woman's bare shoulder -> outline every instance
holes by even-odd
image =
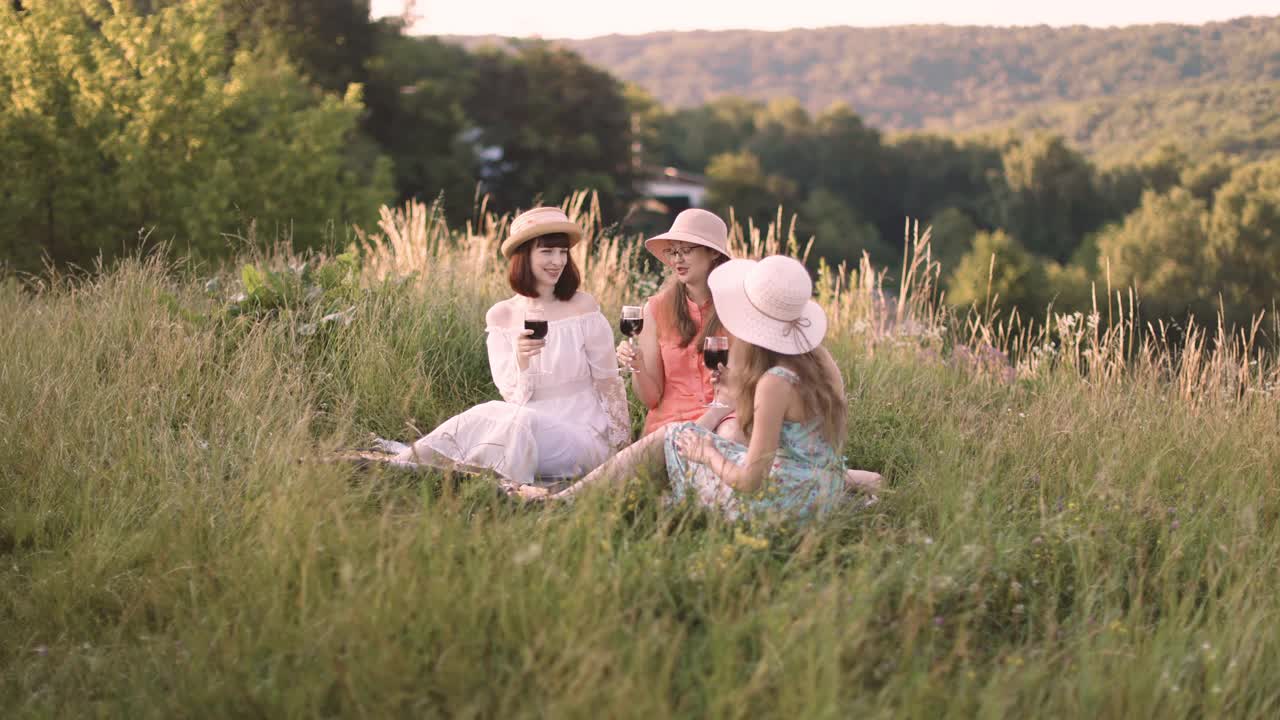
[[[517,314],[515,306],[521,296],[514,296],[495,304],[486,312],[486,325],[492,327],[510,327],[514,325]]]
[[[569,302],[572,309],[578,314],[584,315],[600,311],[600,306],[594,297],[588,293],[582,291],[578,291]]]

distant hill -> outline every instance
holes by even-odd
[[[1062,134],[1069,142],[1083,150],[1112,162],[1136,161],[1164,144],[1175,144],[1194,158],[1220,153],[1254,159],[1280,153],[1280,82],[1239,85],[1213,85],[1183,89],[1145,91],[1121,97],[1107,97],[1077,102],[1034,107],[1022,112],[1011,121],[993,127],[1012,127],[1021,133],[1048,131]]]
[[[1137,128],[1125,127],[1130,121],[1155,130],[1175,130],[1173,118],[1197,123],[1197,107],[1233,114],[1224,124],[1243,127],[1253,122],[1244,114],[1273,108],[1280,75],[1280,18],[1246,18],[1197,26],[1161,25],[1103,28],[906,26],[879,28],[839,27],[778,32],[742,31],[672,32],[558,41],[623,79],[641,85],[669,107],[698,105],[723,94],[765,99],[790,95],[815,112],[844,101],[872,124],[890,130],[922,129],[959,130],[1008,124],[1062,130],[1078,143],[1095,150],[1130,143]],[[495,38],[453,38],[469,46],[494,42]],[[1168,103],[1177,111],[1163,118]]]

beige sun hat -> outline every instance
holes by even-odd
[[[692,208],[680,212],[675,219],[670,230],[647,240],[645,244],[646,249],[657,257],[665,264],[667,260],[664,256],[665,251],[674,240],[710,248],[728,257],[728,231],[725,222],[716,214],[702,209]]]
[[[821,343],[829,326],[825,311],[812,298],[812,281],[807,270],[798,260],[775,254],[758,261],[741,259],[728,261],[714,269],[709,275],[708,284],[714,300],[718,318],[728,331],[744,341],[786,355],[797,355],[812,351]]]
[[[570,220],[563,210],[557,207],[536,207],[522,213],[512,220],[509,237],[502,243],[501,252],[508,259],[523,243],[540,236],[557,233],[566,233],[569,237],[570,248],[582,240],[583,232],[581,227]]]

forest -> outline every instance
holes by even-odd
[[[856,265],[864,253],[882,268],[900,264],[906,220],[930,227],[949,302],[959,305],[995,302],[1034,318],[1050,303],[1060,310],[1085,309],[1096,288],[1137,288],[1149,318],[1222,318],[1239,325],[1274,303],[1280,271],[1280,162],[1275,156],[1280,20],[1255,18],[1195,27],[1077,28],[904,28],[618,36],[571,43],[411,36],[399,19],[369,20],[367,1],[138,0],[115,2],[7,3],[0,12],[0,145],[8,170],[0,179],[0,258],[14,270],[32,272],[47,264],[84,266],[156,245],[209,260],[280,240],[300,249],[346,246],[356,228],[373,226],[379,205],[425,199],[454,224],[474,217],[479,208],[506,213],[539,202],[560,203],[577,189],[596,192],[606,221],[622,234],[647,231],[665,220],[645,212],[638,181],[656,168],[675,167],[706,176],[710,208],[757,227],[778,221],[815,245],[810,260]]]

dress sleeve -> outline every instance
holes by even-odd
[[[616,450],[629,445],[631,437],[630,414],[623,381],[619,375],[611,328],[602,314],[596,313],[586,319],[583,329],[587,359],[597,398],[605,412],[609,423],[608,434],[610,446]]]
[[[522,405],[528,402],[532,394],[532,388],[528,375],[520,370],[515,357],[515,348],[516,334],[510,329],[493,326],[486,328],[487,336],[487,348],[492,377],[503,399],[508,402]]]

